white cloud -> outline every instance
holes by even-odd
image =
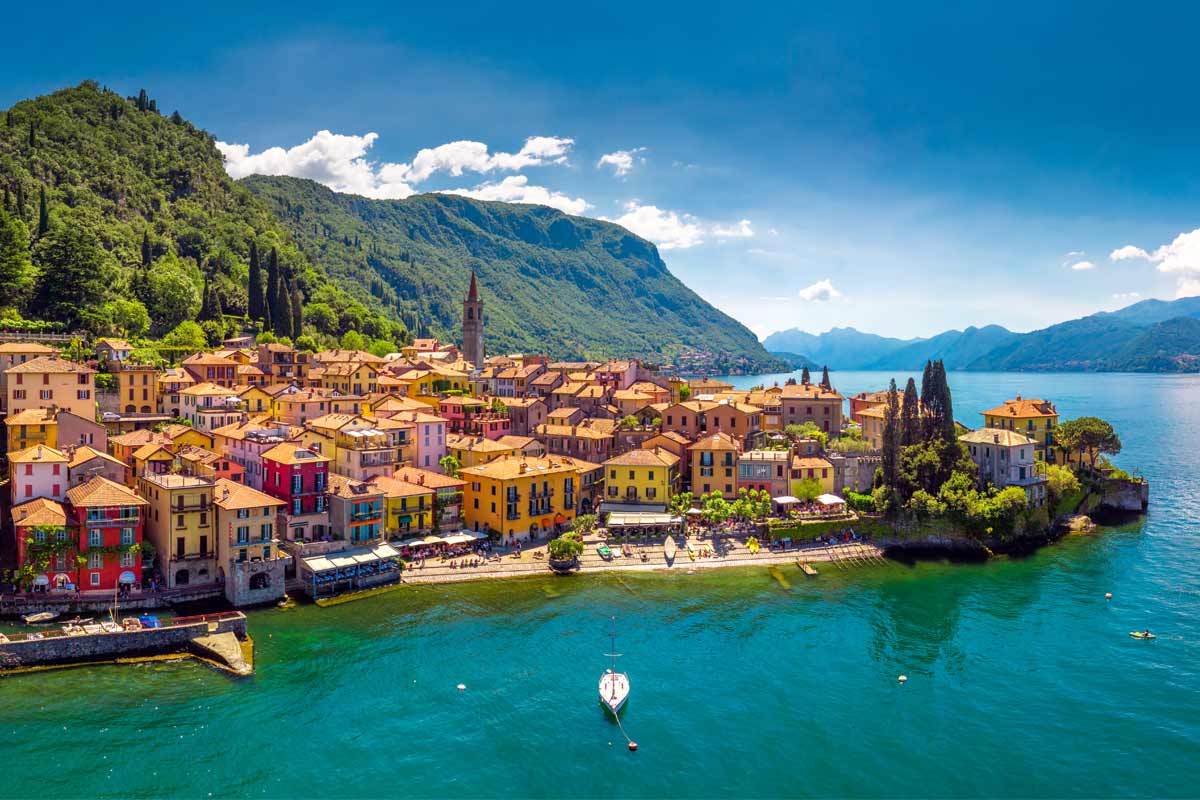
[[[1140,292],[1133,291],[1129,292],[1112,293],[1112,298],[1117,301],[1122,302],[1127,302],[1139,299],[1141,296]]]
[[[1081,257],[1085,255],[1085,251],[1070,251],[1064,256],[1064,260],[1069,260],[1075,258]]]
[[[537,136],[528,138],[518,153],[490,153],[486,143],[471,141],[456,141],[433,148],[424,148],[417,153],[408,169],[407,176],[412,182],[422,182],[437,172],[443,171],[453,176],[461,176],[465,170],[483,174],[496,170],[515,171],[531,166],[566,163],[568,151],[574,143],[574,139],[566,138]]]
[[[822,279],[798,291],[798,295],[800,299],[806,302],[823,302],[831,300],[841,296],[841,293],[835,289],[830,279]]]
[[[1109,256],[1113,260],[1141,259],[1157,264],[1157,270],[1164,273],[1174,273],[1177,277],[1177,288],[1176,297],[1200,295],[1200,228],[1178,235],[1171,243],[1160,246],[1151,253],[1132,245],[1127,245],[1113,251]]]
[[[530,185],[526,176],[522,175],[506,176],[499,182],[481,184],[471,189],[465,188],[446,190],[442,193],[460,195],[485,200],[544,205],[556,208],[568,214],[580,215],[592,206],[582,198],[572,198],[565,194],[535,185]]]
[[[225,159],[226,172],[236,179],[252,174],[287,175],[315,180],[336,191],[359,194],[374,198],[404,198],[414,193],[413,184],[423,182],[439,171],[457,177],[468,171],[484,174],[494,171],[515,171],[530,166],[565,164],[574,139],[540,136],[529,137],[517,153],[491,152],[485,143],[470,141],[458,141],[420,150],[411,163],[373,162],[365,157],[379,136],[372,132],[360,136],[337,134],[322,129],[306,142],[290,148],[273,147],[252,155],[248,144],[215,143]]]
[[[1069,265],[1071,269],[1077,271],[1085,271],[1094,269],[1096,265],[1092,261],[1082,260]]]
[[[612,166],[616,176],[623,176],[629,173],[633,168],[636,154],[645,151],[646,147],[638,147],[628,150],[619,150],[602,155],[596,165],[597,169],[607,166]],[[637,159],[644,163],[644,159]]]
[[[252,155],[247,144],[215,143],[224,157],[226,171],[235,179],[253,174],[286,175],[314,180],[336,191],[354,193],[377,198],[402,198],[413,194],[414,190],[408,183],[403,165],[390,164],[374,165],[364,157],[379,136],[374,132],[360,136],[335,134],[324,129],[302,144],[289,148],[273,147]]]
[[[1113,251],[1110,255],[1110,260],[1116,261],[1134,259],[1141,259],[1150,260],[1152,256],[1144,250],[1135,246],[1127,245]]]
[[[635,201],[631,201],[625,204],[625,214],[614,219],[600,218],[621,225],[636,234],[655,243],[661,250],[686,249],[703,243],[704,226],[694,216],[661,209],[653,205],[642,205]]]
[[[760,341],[764,340],[772,332],[770,328],[764,324],[750,324],[748,327],[756,336]]]
[[[742,219],[735,225],[726,225],[716,224],[711,227],[711,234],[719,238],[750,238],[756,236],[749,220]]]

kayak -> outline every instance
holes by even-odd
[[[1156,635],[1152,633],[1144,632],[1133,631],[1129,634],[1132,638],[1144,640],[1149,640],[1156,639]]]

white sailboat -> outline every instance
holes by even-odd
[[[599,681],[599,694],[601,701],[614,715],[618,714],[626,701],[630,690],[630,683],[627,675],[616,671],[616,658],[622,655],[615,652],[615,630],[610,632],[611,652],[606,655],[612,658],[612,665],[601,677]]]

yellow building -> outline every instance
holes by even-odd
[[[214,479],[169,473],[160,475],[138,475],[137,491],[150,505],[146,521],[145,537],[155,546],[158,565],[166,579],[168,588],[214,583],[217,579],[217,543],[213,503]]]
[[[741,448],[738,440],[728,433],[718,432],[700,438],[688,447],[691,476],[690,491],[697,496],[715,492],[727,499],[734,499],[737,495],[737,466]]]
[[[464,482],[463,516],[467,525],[477,531],[494,531],[500,534],[504,542],[523,541],[554,535],[574,519],[579,495],[580,480],[577,466],[568,460],[551,457],[547,458],[509,457],[460,470],[459,476]]]
[[[273,407],[274,398],[260,386],[251,384],[243,387],[235,387],[238,396],[241,400],[245,410],[252,414],[270,413]]]
[[[398,460],[401,449],[411,440],[407,429],[381,430],[374,420],[351,414],[328,414],[309,421],[298,437],[299,443],[331,459],[330,471],[359,481],[378,475],[390,476],[400,464]]]
[[[1058,422],[1058,413],[1053,403],[1039,399],[1025,399],[1019,395],[1013,400],[1005,401],[1001,406],[982,412],[985,422],[985,427],[997,428],[1019,432],[1035,441],[1035,458],[1045,460],[1048,447],[1050,452],[1050,461],[1054,461],[1054,432]]]
[[[679,457],[661,448],[649,449],[635,449],[603,461],[605,472],[605,493],[604,510],[611,511],[615,505],[627,506],[644,506],[664,510],[678,487],[679,476],[678,471]]]
[[[5,342],[0,345],[0,415],[6,411],[7,393],[7,379],[6,372],[9,368],[37,358],[56,356],[58,351],[51,347],[33,342]]]
[[[14,414],[29,408],[47,408],[53,406],[67,410],[85,419],[92,420],[96,419],[95,378],[95,369],[59,358],[43,356],[19,363],[5,370],[6,408],[8,414]]]
[[[505,435],[493,440],[480,436],[449,434],[446,440],[447,452],[456,458],[461,466],[475,466],[493,461],[500,458],[525,456],[537,458],[545,455],[545,446],[536,439],[521,436]]]
[[[28,409],[8,416],[4,420],[7,431],[7,452],[11,453],[41,444],[51,447],[57,447],[57,424],[56,412],[50,409]]]
[[[319,375],[319,386],[330,391],[337,391],[345,394],[362,395],[374,393],[378,390],[378,367],[373,363],[364,363],[353,361],[330,364],[323,367]]]
[[[384,502],[384,528],[388,537],[404,537],[431,529],[435,489],[392,477],[376,476],[366,482],[383,492]]]
[[[134,364],[122,361],[112,361],[109,366],[117,382],[117,393],[121,412],[127,414],[139,413],[154,414],[159,412],[159,379],[163,373],[156,367],[151,365]]]
[[[835,470],[832,462],[817,456],[808,456],[794,455],[791,461],[791,491],[793,495],[799,496],[799,485],[807,480],[816,480],[820,485],[823,493],[833,493],[834,487]]]

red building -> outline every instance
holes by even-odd
[[[327,539],[329,531],[328,496],[330,459],[297,443],[282,443],[264,452],[261,457],[263,468],[263,492],[286,503],[280,513],[277,535],[288,541],[311,541]]]
[[[132,589],[139,587],[142,581],[142,556],[135,546],[143,542],[144,510],[149,504],[128,488],[99,475],[67,491],[67,527],[76,543],[78,553],[85,561],[82,566],[75,563],[76,585],[80,591],[100,591],[111,592],[118,587]]]

